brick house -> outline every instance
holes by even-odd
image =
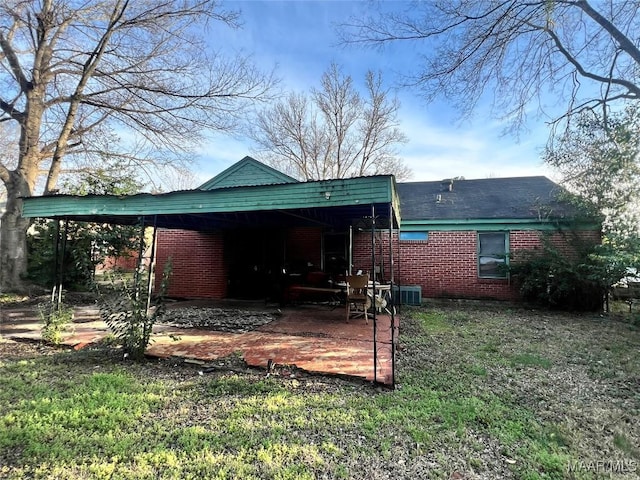
[[[577,211],[557,196],[563,189],[545,177],[502,178],[437,182],[396,183],[391,175],[300,182],[247,156],[197,189],[156,195],[144,194],[122,197],[105,195],[32,197],[24,199],[23,216],[106,222],[152,226],[157,232],[155,245],[156,283],[170,257],[173,270],[168,295],[186,298],[282,298],[291,283],[332,284],[348,271],[367,271],[379,281],[394,281],[403,300],[436,297],[515,300],[519,294],[502,267],[524,250],[541,246],[541,234],[548,233],[570,255],[573,239],[564,236],[569,228],[588,241],[600,242],[600,226],[592,223],[576,224]]]
[[[157,254],[157,273],[170,256],[174,262],[170,294],[179,297],[217,298],[271,296],[269,288],[282,289],[282,280],[272,273],[284,270],[299,275],[307,275],[311,272],[325,272],[324,282],[338,276],[346,270],[374,272],[380,280],[389,280],[393,266],[394,282],[404,289],[429,297],[517,300],[519,293],[502,267],[522,249],[533,249],[540,246],[542,232],[551,233],[557,243],[570,248],[561,230],[574,218],[575,210],[557,197],[562,188],[544,176],[404,183],[397,184],[400,207],[400,228],[390,231],[383,228],[371,235],[371,227],[354,220],[348,228],[339,229],[323,226],[284,226],[269,229],[245,228],[206,232],[179,230],[163,230],[158,233]],[[247,157],[199,187],[205,190],[263,184],[293,183],[297,181]],[[600,226],[591,224],[584,227],[581,236],[596,243],[600,240]],[[377,252],[377,260],[372,264],[372,248]]]

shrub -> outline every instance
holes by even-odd
[[[100,314],[127,355],[135,359],[142,358],[147,347],[150,343],[153,327],[157,319],[163,315],[166,309],[165,298],[171,272],[171,263],[169,260],[165,265],[160,286],[157,296],[150,300],[147,292],[146,285],[141,274],[136,274],[132,282],[124,277],[110,277],[112,287],[108,293],[99,292],[100,304]]]
[[[67,329],[69,324],[73,319],[73,308],[61,302],[49,301],[38,306],[39,317],[44,324],[41,331],[42,339],[57,345],[61,343],[62,339],[62,335]]]
[[[602,309],[604,300],[612,282],[613,273],[609,271],[610,264],[600,245],[580,245],[574,241],[575,250],[571,256],[555,247],[548,237],[543,237],[543,249],[517,252],[520,259],[509,266],[509,271],[517,285],[524,300],[551,308],[570,311],[594,311]]]

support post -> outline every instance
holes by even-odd
[[[375,205],[371,204],[371,252],[372,268],[371,268],[373,283],[372,287],[373,297],[372,301],[373,311],[373,345],[374,367],[374,382],[378,383],[377,374],[377,311],[375,303],[376,282],[375,279],[375,262],[376,258],[375,251],[375,231],[376,227],[375,214]]]
[[[390,308],[391,316],[391,349],[392,371],[392,378],[391,380],[392,388],[395,389],[396,356],[396,344],[395,333],[396,329],[395,318],[395,303],[393,297],[393,291],[395,279],[394,274],[393,238],[393,205],[391,202],[389,205],[389,256],[390,294],[391,310]]]
[[[137,267],[134,276],[134,290],[135,299],[138,300],[140,296],[141,276],[143,268],[144,254],[144,247],[145,219],[144,215],[140,217],[140,238],[138,256],[137,263]]]
[[[151,249],[149,261],[149,267],[147,283],[147,295],[146,310],[148,316],[151,305],[151,298],[153,290],[154,285],[155,271],[155,254],[157,231],[157,215],[154,215],[153,228]]]
[[[62,302],[62,298],[63,282],[65,270],[65,265],[66,251],[68,231],[68,220],[65,216],[64,223],[64,232],[62,240],[61,254],[61,258],[58,278],[56,307],[59,309]]]
[[[348,275],[352,275],[353,256],[353,225],[349,225],[349,242],[348,263],[348,269],[347,273]]]
[[[52,283],[51,303],[53,304],[56,302],[57,298],[58,276],[59,270],[60,257],[59,259],[60,251],[60,220],[56,219],[55,237],[54,250],[54,265]]]

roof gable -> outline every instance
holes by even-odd
[[[293,183],[297,183],[297,180],[248,156],[246,156],[196,189],[201,190],[212,190],[220,188],[244,186],[250,186]]]
[[[445,220],[496,219],[509,219],[540,220],[548,217],[559,218],[574,217],[577,212],[574,206],[558,197],[565,189],[543,176],[532,177],[494,178],[487,179],[399,183],[397,187],[400,201],[403,220]]]

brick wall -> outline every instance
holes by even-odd
[[[111,270],[117,270],[130,272],[135,270],[137,268],[138,254],[137,252],[132,252],[127,256],[114,257],[112,256],[106,257],[104,261],[96,266],[96,271],[101,272]]]
[[[477,270],[477,231],[448,232],[430,231],[428,241],[403,241],[398,245],[397,234],[393,238],[393,247],[395,282],[404,285],[421,285],[423,298],[435,297],[510,300],[517,300],[519,296],[517,289],[508,279],[479,278]],[[371,271],[371,234],[366,232],[354,236],[354,270]],[[509,235],[510,252],[513,258],[519,250],[540,248],[541,244],[540,233],[535,231],[511,231]],[[555,233],[551,240],[570,255],[576,242],[574,236]],[[388,254],[388,233],[384,233],[376,245],[376,263],[380,263],[380,243],[382,243],[385,272],[389,278]],[[600,238],[599,231],[582,232],[578,241],[599,242]]]
[[[225,298],[227,290],[227,272],[223,254],[224,246],[222,233],[204,233],[180,230],[170,230],[160,229],[157,236],[155,281],[156,289],[160,282],[165,263],[170,256],[172,260],[172,274],[169,286],[168,296],[190,298],[209,298],[218,299]]]
[[[362,232],[353,234],[353,261],[352,272],[355,274],[359,269],[370,274],[373,265],[371,232]],[[383,277],[381,280],[387,281],[391,279],[391,267],[389,261],[389,231],[382,231],[376,233],[374,237],[375,259],[375,263],[379,271],[383,272]],[[393,254],[395,267],[397,268],[398,254],[397,235],[394,235],[393,248]],[[397,283],[397,270],[395,279]]]
[[[319,269],[321,265],[321,257],[322,229],[317,227],[299,227],[287,229],[286,237],[286,257],[287,263],[310,262]]]
[[[395,233],[392,242],[393,249],[395,282],[404,285],[421,285],[423,298],[440,297],[511,300],[518,300],[518,289],[506,279],[488,279],[478,278],[477,267],[477,231],[448,232],[430,231],[428,241],[408,241],[399,243]],[[165,262],[169,256],[173,256],[173,275],[168,295],[189,298],[224,298],[227,293],[227,267],[224,260],[224,242],[222,233],[203,233],[175,230],[160,230],[158,234],[156,276],[157,286]],[[286,261],[302,260],[310,262],[317,266],[321,265],[321,228],[291,228],[286,235]],[[354,233],[353,271],[362,270],[369,273],[372,269],[371,246],[371,233]],[[541,244],[540,233],[535,231],[511,231],[509,237],[511,258],[517,258],[518,250],[539,248]],[[389,250],[389,232],[376,233],[376,263],[382,266],[385,280],[390,279]],[[573,248],[579,242],[571,235],[553,234],[553,241],[570,255]],[[600,238],[599,231],[583,232],[580,241],[598,242]]]
[[[172,274],[168,295],[173,297],[222,299],[227,296],[228,267],[224,257],[224,237],[222,233],[204,233],[180,230],[169,230],[163,229],[158,231],[156,251],[156,270],[155,279],[156,289],[159,284],[164,266],[168,258],[172,256]],[[319,268],[321,264],[321,229],[314,227],[288,229],[286,236],[286,255],[288,261],[298,261],[311,262]]]

